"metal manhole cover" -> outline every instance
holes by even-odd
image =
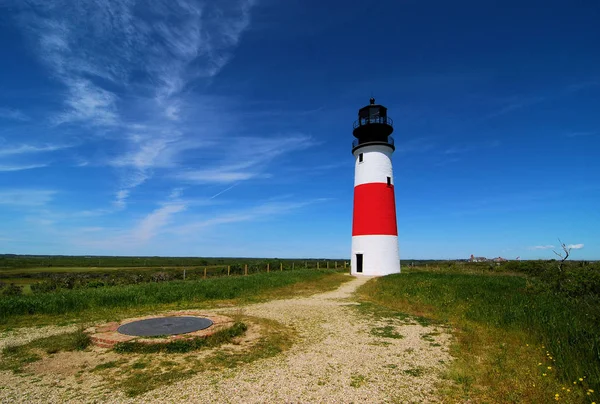
[[[197,317],[160,317],[136,321],[122,325],[117,330],[119,333],[132,336],[141,336],[148,337],[166,335],[174,335],[183,334],[209,328],[213,323],[210,319]]]

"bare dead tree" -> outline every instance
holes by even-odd
[[[558,267],[557,288],[560,289],[562,285],[562,282],[564,277],[563,264],[568,258],[570,254],[572,248],[568,246],[559,239],[558,240],[561,246],[562,252],[558,252],[554,250],[552,251],[561,259],[558,263]]]
[[[553,251],[557,256],[561,258],[561,260],[559,264],[559,271],[562,271],[562,266],[569,256],[570,255],[571,247],[569,247],[559,239],[558,240],[563,251],[564,252],[558,252],[554,250]]]

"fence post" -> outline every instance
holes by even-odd
[[[185,282],[186,276],[186,270],[184,267],[183,274],[183,279]]]
[[[230,276],[230,267],[228,264],[227,269],[227,276]]]
[[[319,261],[317,261],[317,269],[319,269]]]
[[[294,264],[296,263],[292,262],[292,270],[294,270]]]
[[[327,269],[329,269],[329,261],[327,261]]]
[[[345,260],[344,263],[344,269],[346,269],[347,262]]]
[[[281,272],[283,268],[283,264],[281,263],[280,263],[280,270]]]
[[[305,269],[309,268],[307,266],[307,261],[305,261]]]
[[[337,261],[335,261],[335,269],[337,269]]]
[[[207,276],[207,267],[205,267],[204,270],[204,276],[202,277],[206,278]]]
[[[245,264],[244,269],[244,275],[248,275],[248,268],[247,264]]]
[[[267,273],[271,272],[270,271],[270,265],[271,264],[267,263]]]

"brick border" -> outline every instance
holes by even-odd
[[[228,328],[232,326],[234,322],[232,318],[221,315],[194,310],[187,310],[185,311],[170,312],[157,315],[153,315],[135,318],[126,319],[119,322],[110,322],[97,325],[87,328],[84,332],[90,335],[92,343],[96,346],[104,348],[112,348],[116,343],[133,341],[143,343],[153,344],[158,343],[167,343],[174,340],[188,339],[200,337],[205,338],[220,330]],[[117,330],[120,326],[131,322],[153,318],[168,317],[174,317],[177,316],[200,317],[209,319],[214,323],[205,329],[183,334],[174,335],[163,338],[148,338],[137,336],[131,336],[118,333]]]

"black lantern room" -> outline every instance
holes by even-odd
[[[358,120],[354,122],[353,136],[357,138],[353,142],[353,146],[352,151],[353,153],[358,149],[364,146],[371,145],[384,145],[390,147],[395,150],[393,138],[390,136],[393,131],[393,120],[387,116],[387,108],[381,105],[375,103],[375,98],[370,98],[370,104],[360,109],[358,113]]]

